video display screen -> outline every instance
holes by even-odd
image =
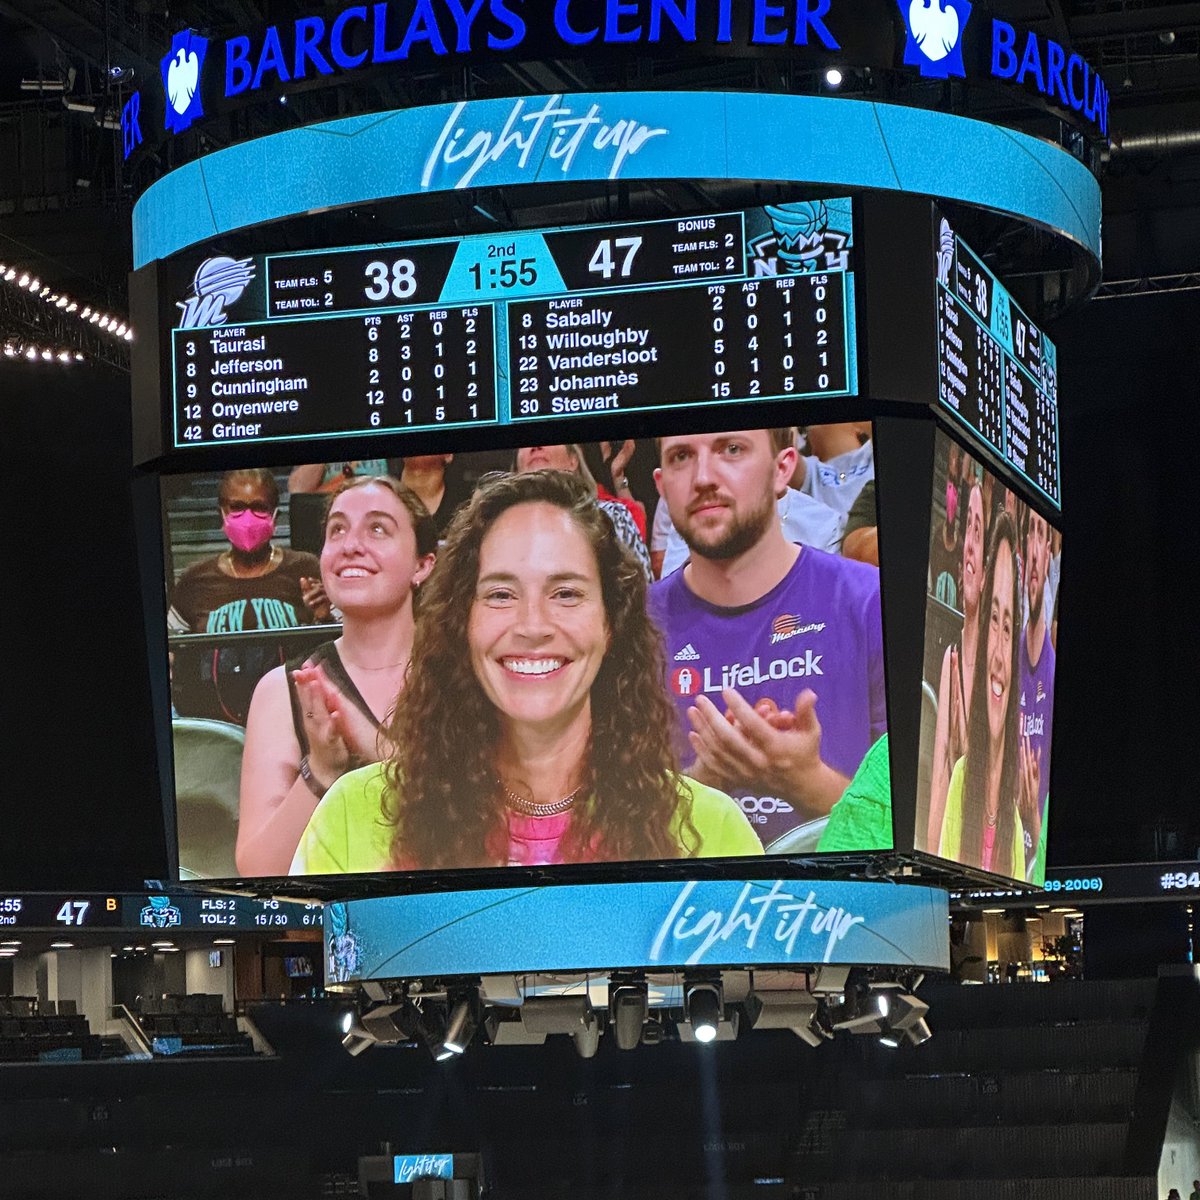
[[[726,213],[604,226],[579,226],[239,258],[218,253],[179,259],[164,276],[160,321],[171,337],[166,350],[172,398],[168,444],[176,448],[532,422],[610,412],[635,412],[781,398],[850,396],[856,393],[852,213],[849,199],[780,204]]]
[[[1015,302],[1008,291],[955,231],[948,219],[935,206],[939,401],[944,411],[950,413],[1057,508],[1061,508],[1057,395],[1057,353],[1055,345]]]
[[[717,432],[590,444],[529,445],[513,450],[161,476],[179,860],[183,878],[271,877],[891,849],[892,830],[871,423]]]
[[[940,429],[936,441],[927,607],[915,848],[961,864],[1041,885],[1044,879],[1052,743],[1057,602],[1061,563],[1061,537],[1056,528]]]

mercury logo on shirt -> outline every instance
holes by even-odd
[[[772,622],[771,644],[773,645],[803,633],[820,632],[825,628],[825,622],[816,622],[802,625],[800,615],[786,614],[778,615]]]

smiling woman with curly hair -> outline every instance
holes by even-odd
[[[317,807],[292,865],[293,873],[337,873],[761,854],[761,843],[739,808],[727,795],[680,775],[671,744],[673,709],[665,690],[662,638],[646,614],[644,576],[583,483],[567,472],[536,471],[486,480],[454,521],[424,593],[409,672],[389,733],[393,759],[342,776]]]

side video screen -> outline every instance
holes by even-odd
[[[583,445],[528,445],[512,451],[326,463],[162,477],[179,859],[184,878],[268,877],[890,849],[892,837],[871,425],[847,424],[709,433]]]
[[[916,848],[961,864],[1041,885],[1044,880],[1052,740],[1058,584],[1061,564],[1061,534],[953,440],[939,430],[936,443],[926,624]]]

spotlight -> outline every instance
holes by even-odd
[[[33,278],[28,284],[29,291],[32,293],[36,292],[41,288],[41,283],[39,279]]]
[[[832,67],[827,69],[824,76],[826,85],[832,88],[839,88],[843,81],[843,74],[837,67]]]
[[[927,1022],[922,1018],[918,1018],[912,1026],[905,1030],[905,1035],[912,1045],[920,1045],[932,1038],[932,1032]]]
[[[74,314],[78,309],[78,305],[75,301],[70,301],[67,306],[66,311],[69,314]]]
[[[18,286],[24,288],[29,284],[30,278],[27,273],[23,273],[18,280]]]
[[[348,1034],[354,1022],[354,1011],[348,1010],[343,1016],[341,1020],[341,1027],[343,1034]]]
[[[16,270],[12,268],[9,268],[4,276],[6,281],[12,281],[16,276]]]
[[[452,1054],[463,1054],[475,1034],[476,1022],[471,996],[462,996],[452,1008],[443,1040],[443,1047]]]
[[[601,1023],[594,1010],[588,1009],[582,1026],[571,1035],[577,1051],[580,1057],[586,1059],[594,1057],[597,1052],[601,1033]]]
[[[806,991],[794,990],[773,992],[756,992],[747,998],[746,1009],[754,1029],[787,1029],[813,1047],[818,1046],[828,1035],[820,1028],[817,1019],[821,1001]]]
[[[57,308],[66,308],[70,302],[68,297],[64,295],[59,295],[55,302]]]
[[[900,1035],[890,1031],[885,1031],[879,1034],[878,1040],[879,1044],[891,1049],[895,1049],[899,1047],[900,1043]]]
[[[610,981],[608,1005],[610,1022],[613,1028],[618,1048],[628,1050],[636,1048],[640,1043],[649,1008],[647,983],[643,980]]]
[[[685,985],[684,1002],[685,1020],[690,1026],[695,1041],[707,1043],[716,1039],[722,1015],[722,990],[719,981],[693,981]]]
[[[30,361],[36,360],[37,356],[37,352],[36,347],[30,346],[25,350],[25,357]]]

